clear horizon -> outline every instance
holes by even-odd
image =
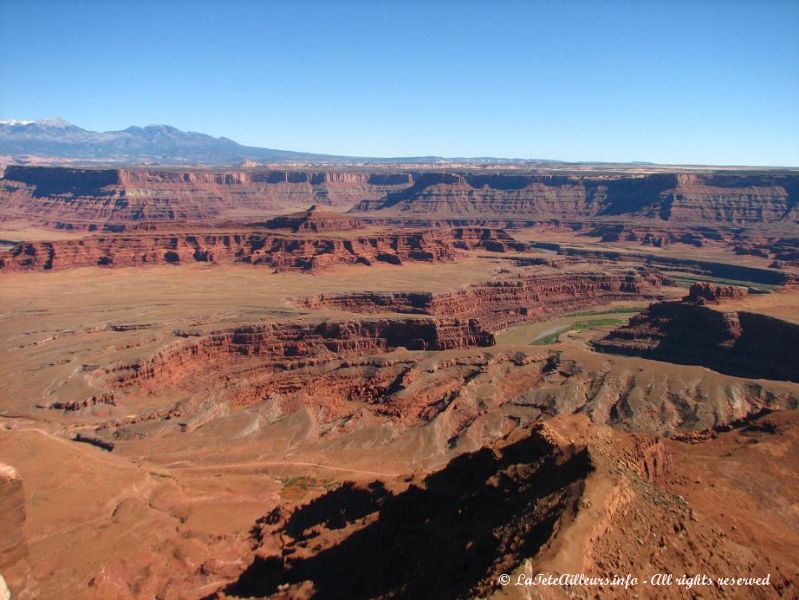
[[[616,2],[518,3],[443,2],[374,5],[362,2],[302,2],[289,4],[253,2],[96,3],[24,2],[8,0],[0,6],[0,77],[11,84],[0,87],[0,116],[32,120],[58,116],[89,130],[108,131],[156,123],[232,139],[243,145],[339,155],[385,157],[412,156],[491,157],[577,161],[766,166],[799,166],[799,4],[786,2]]]

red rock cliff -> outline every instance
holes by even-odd
[[[355,264],[370,265],[378,261],[398,265],[408,261],[440,262],[452,260],[465,250],[477,248],[502,251],[512,242],[502,231],[462,228],[442,231],[401,231],[370,234],[354,234],[349,237],[298,236],[255,230],[246,230],[229,232],[167,233],[132,233],[97,235],[81,239],[46,242],[21,242],[0,256],[0,271],[55,270],[89,266],[128,267],[154,264],[200,262],[230,263],[235,262],[269,266],[278,271],[296,270],[315,271],[336,264]]]
[[[357,321],[333,321],[317,323],[272,323],[219,332],[186,342],[176,342],[151,357],[129,365],[120,365],[109,372],[115,385],[144,384],[149,380],[157,380],[157,386],[178,381],[193,371],[218,367],[245,357],[255,357],[264,365],[274,364],[281,369],[293,363],[323,360],[344,356],[387,352],[397,348],[412,350],[443,350],[477,346],[491,346],[495,343],[493,335],[484,329],[475,320],[446,318],[407,318],[403,319],[372,319]]]
[[[13,467],[0,462],[0,574],[4,578],[13,598],[31,598],[35,597],[32,589],[33,585],[28,558],[28,547],[24,532],[24,525],[26,517],[25,498],[21,476]]]
[[[745,288],[728,285],[715,285],[705,282],[697,282],[692,284],[689,290],[689,294],[682,299],[686,302],[691,302],[697,304],[717,304],[724,300],[735,300],[743,298],[748,293]]]
[[[695,174],[552,175],[425,172],[308,171],[260,170],[233,171],[124,169],[104,170],[9,166],[0,182],[0,199],[5,219],[25,219],[68,227],[123,227],[142,222],[183,222],[206,223],[257,218],[304,206],[354,207],[356,213],[402,221],[425,220],[507,221],[576,220],[592,218],[652,220],[682,223],[724,223],[742,225],[779,222],[796,223],[799,217],[799,175],[782,173],[738,174],[699,173]]]
[[[365,199],[352,210],[356,213],[400,219],[505,218],[537,220],[552,219],[617,218],[621,216],[674,222],[743,224],[797,220],[797,199],[799,195],[799,175],[789,174],[737,175],[700,174],[606,175],[461,175],[441,173],[426,173],[415,176],[413,185],[406,189],[390,192],[382,199]]]
[[[9,166],[0,182],[0,201],[3,219],[23,219],[71,228],[119,228],[142,222],[163,223],[186,222],[207,224],[220,221],[254,219],[283,212],[292,207],[317,205],[346,208],[364,199],[379,198],[388,192],[409,185],[410,175],[335,171],[326,172],[257,170],[220,172],[198,170],[170,171],[135,169],[111,169],[107,170]]]
[[[662,280],[658,274],[645,270],[635,271],[629,270],[610,273],[582,272],[547,274],[530,274],[472,285],[462,289],[437,294],[416,292],[396,293],[360,292],[345,294],[329,294],[294,300],[297,304],[312,309],[331,308],[366,313],[392,312],[457,317],[462,319],[477,318],[488,330],[495,331],[520,323],[530,322],[612,301],[655,297]]]
[[[594,343],[596,349],[605,352],[640,356],[682,364],[702,365],[721,372],[744,377],[794,381],[799,381],[799,325],[760,314],[745,312],[723,312],[691,302],[664,302],[651,305],[648,310],[632,318],[628,325],[615,330],[605,338]]]

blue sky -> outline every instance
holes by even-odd
[[[382,156],[443,155],[718,164],[799,165],[799,2],[756,1],[436,2],[325,2],[205,1],[113,2],[0,0],[0,117],[32,119],[59,116],[89,129],[108,130],[157,123],[233,138],[241,144],[339,154]]]

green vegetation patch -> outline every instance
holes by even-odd
[[[319,486],[320,482],[313,477],[301,476],[294,477],[288,477],[280,480],[284,488],[298,487],[305,490]]]
[[[600,318],[576,321],[555,332],[553,332],[537,339],[532,342],[533,345],[547,345],[559,342],[560,335],[569,331],[580,331],[593,329],[601,327],[614,326],[618,326],[623,324],[627,321],[611,317]],[[610,311],[606,311],[598,314],[604,314]],[[638,311],[629,311],[633,313]]]
[[[633,314],[641,312],[646,309],[648,305],[643,304],[641,305],[637,305],[616,307],[591,311],[582,311],[570,313],[563,316],[572,317],[591,316],[611,314]]]
[[[580,321],[576,321],[571,325],[570,329],[579,331],[601,327],[610,326],[617,326],[625,322],[620,319],[609,317],[603,318]]]
[[[536,340],[531,344],[536,345],[547,345],[559,342],[560,333],[563,333],[564,330],[554,333],[549,334]]]

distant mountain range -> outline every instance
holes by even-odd
[[[377,158],[330,155],[244,146],[226,137],[217,138],[201,133],[187,132],[165,125],[134,126],[120,131],[98,132],[87,130],[58,118],[34,121],[0,120],[0,156],[9,156],[23,162],[32,162],[43,159],[55,161],[125,164],[204,165],[236,165],[249,162],[262,163],[363,164],[508,164],[515,163],[538,164],[557,164],[562,161],[505,159],[495,158],[445,158],[433,156],[419,157]]]
[[[314,154],[243,146],[225,137],[215,138],[205,134],[183,131],[167,125],[151,125],[144,127],[130,127],[121,131],[97,132],[87,130],[60,119],[49,119],[37,121],[0,120],[0,155],[31,155],[46,158],[57,158],[81,161],[144,164],[162,163],[167,164],[237,164],[248,160],[260,162],[328,161],[346,161],[346,157],[336,157]]]

